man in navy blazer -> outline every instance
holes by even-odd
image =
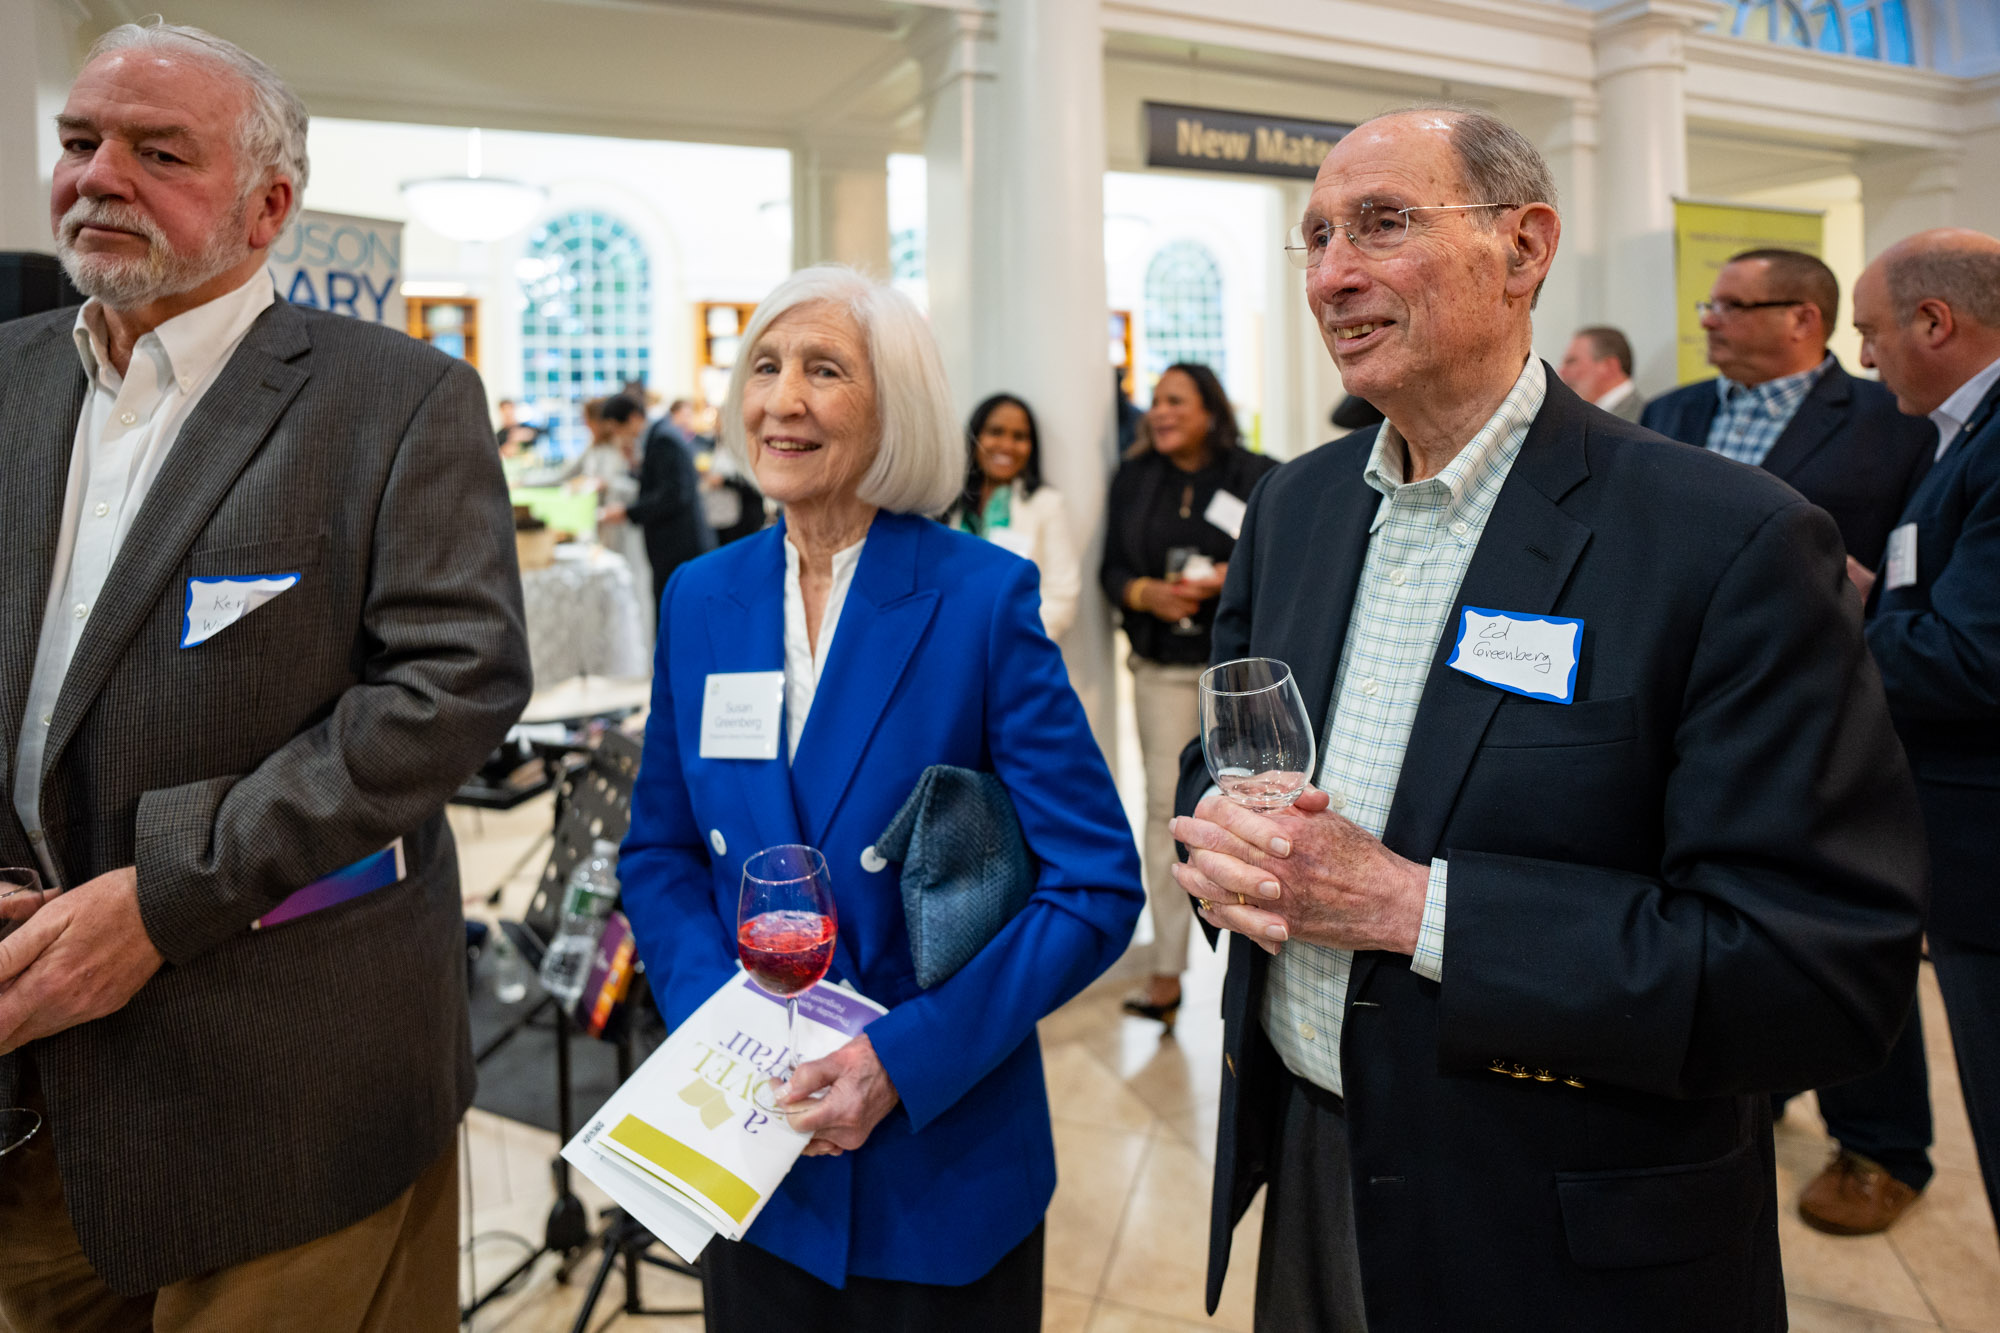
[[[1260,815],[1210,792],[1198,746],[1187,757],[1175,835],[1191,852],[1178,874],[1209,927],[1231,931],[1208,1296],[1219,1297],[1235,1222],[1268,1185],[1257,1297],[1260,1329],[1751,1331],[1785,1328],[1768,1092],[1850,1077],[1878,1065],[1909,1010],[1918,962],[1923,839],[1914,794],[1867,651],[1836,525],[1767,474],[1673,443],[1582,402],[1532,355],[1530,309],[1560,236],[1546,164],[1521,134],[1486,114],[1441,107],[1384,117],[1350,132],[1323,164],[1303,224],[1308,299],[1348,387],[1384,409],[1385,425],[1321,447],[1264,478],[1252,495],[1215,620],[1215,659],[1268,655],[1291,665],[1325,759],[1317,786],[1289,809]]]
[[[1990,1204],[2000,1217],[2000,900],[1995,867],[2000,861],[2000,239],[1967,230],[1921,232],[1889,249],[1861,277],[1855,291],[1855,322],[1863,337],[1863,364],[1876,367],[1903,411],[1932,418],[1942,439],[1938,460],[1903,512],[1880,570],[1861,580],[1872,596],[1866,634],[1915,775],[1931,853],[1930,951],[1949,1020],[1963,1090]]]
[[[1880,559],[1887,532],[1928,466],[1937,440],[1928,423],[1898,414],[1892,396],[1877,384],[1850,376],[1825,347],[1838,310],[1838,283],[1831,271],[1816,257],[1787,250],[1756,250],[1737,255],[1720,270],[1702,314],[1710,361],[1721,376],[1681,387],[1648,402],[1640,422],[1669,437],[1762,467],[1834,517],[1848,553],[1866,570]]]

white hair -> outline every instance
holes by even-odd
[[[244,200],[279,175],[292,182],[292,212],[297,212],[310,175],[307,148],[308,114],[303,104],[272,68],[235,44],[197,27],[159,22],[129,23],[110,29],[93,44],[84,60],[86,66],[100,57],[126,51],[155,52],[201,60],[218,67],[244,85],[248,104],[237,126],[236,140],[239,156],[239,187]]]
[[[865,337],[872,368],[880,434],[875,460],[858,487],[858,498],[892,513],[941,514],[957,499],[964,485],[965,447],[939,351],[925,316],[908,296],[847,266],[827,264],[802,269],[785,280],[759,304],[743,334],[721,413],[720,427],[725,447],[749,468],[742,414],[745,385],[757,342],[779,317],[800,306],[827,303],[849,312]]]

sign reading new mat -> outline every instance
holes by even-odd
[[[1149,166],[1239,174],[1313,179],[1326,155],[1352,125],[1151,102],[1145,102],[1146,162]]]
[[[1678,383],[1686,384],[1714,375],[1706,356],[1707,342],[1695,305],[1708,298],[1717,274],[1732,255],[1754,248],[1786,248],[1823,258],[1824,215],[1820,212],[1770,207],[1702,203],[1676,199],[1675,204],[1675,244],[1678,342],[1677,347]]]

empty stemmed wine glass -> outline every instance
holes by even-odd
[[[1215,783],[1226,796],[1251,809],[1266,811],[1289,805],[1306,790],[1316,766],[1316,744],[1308,715],[1289,665],[1271,658],[1243,658],[1219,664],[1205,671],[1198,682],[1200,733],[1205,761]]]
[[[0,868],[0,940],[4,938],[33,914],[53,892],[43,890],[38,872],[30,869]],[[41,1117],[30,1109],[18,1107],[0,1107],[0,1158],[8,1155],[28,1142],[41,1127]]]
[[[780,1085],[788,1085],[798,1065],[798,998],[824,976],[831,963],[837,931],[836,911],[827,864],[820,851],[804,845],[781,845],[757,852],[745,861],[739,901],[738,950],[741,962],[759,988],[786,1003],[788,1012],[787,1047],[781,1063],[769,1073]],[[758,1085],[752,1099],[761,1109],[784,1115],[768,1082]]]

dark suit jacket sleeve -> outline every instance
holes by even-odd
[[[531,683],[507,491],[488,433],[484,394],[476,372],[453,361],[405,427],[375,516],[370,585],[355,653],[359,678],[324,719],[303,731],[248,772],[147,792],[138,804],[135,844],[139,903],[148,934],[167,960],[182,964],[241,931],[276,903],[271,885],[294,887],[376,851],[431,817],[500,740],[526,703]]]
[[[1025,840],[1038,865],[1037,885],[1026,906],[955,975],[897,1006],[870,1026],[868,1035],[918,1131],[952,1106],[1033,1035],[1037,1023],[1103,973],[1121,955],[1145,898],[1136,849],[1109,774],[1066,673],[1060,652],[1042,630],[1034,565],[1017,561],[996,598],[987,647],[986,747],[1015,807]]]
[[[684,513],[696,503],[694,471],[683,447],[670,435],[662,431],[654,434],[647,445],[641,468],[639,496],[627,507],[628,519],[643,526],[667,520]]]
[[[1659,877],[1557,861],[1447,850],[1448,902],[1438,1033],[1440,1068],[1472,1071],[1499,1057],[1663,1096],[1690,1097],[1820,1086],[1879,1067],[1907,1012],[1915,983],[1923,856],[1916,797],[1859,629],[1859,603],[1844,582],[1840,535],[1823,512],[1801,503],[1778,510],[1755,531],[1714,588],[1693,654],[1673,746],[1678,760],[1661,779],[1664,847]]]
[[[1928,589],[1928,607],[1877,612],[1867,625],[1867,640],[1880,667],[1891,708],[1898,716],[1934,721],[1970,720],[1990,724],[2000,713],[2000,431],[1988,431],[1981,455],[1970,459],[1963,483],[1972,500],[1948,557]],[[1919,550],[1920,560],[1932,551]]]

